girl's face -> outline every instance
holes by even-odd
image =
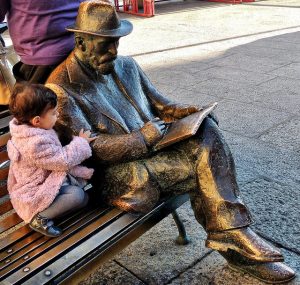
[[[45,113],[43,115],[34,117],[31,122],[34,127],[37,127],[48,130],[53,128],[57,120],[59,114],[57,110],[57,106],[54,108],[50,109]]]

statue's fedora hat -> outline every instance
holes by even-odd
[[[81,3],[79,7],[78,14],[76,20],[75,25],[65,28],[69,31],[106,37],[120,37],[128,35],[132,31],[133,27],[129,21],[125,20],[120,20],[118,16],[114,7],[111,3],[103,1],[91,0],[93,1],[86,1]]]

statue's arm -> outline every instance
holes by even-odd
[[[97,159],[98,162],[105,164],[112,164],[118,162],[124,162],[132,160],[141,158],[148,153],[148,149],[143,138],[142,134],[138,131],[129,134],[119,135],[99,134],[98,138],[92,143],[93,154]]]
[[[99,163],[108,164],[142,158],[146,154],[148,153],[148,145],[152,145],[156,141],[149,141],[156,135],[155,130],[151,129],[151,125],[147,124],[141,129],[128,134],[124,134],[120,135],[116,134],[111,134],[96,132],[97,138],[91,145],[93,152],[93,156]],[[55,84],[47,84],[46,86],[54,91],[58,97],[59,114],[58,125],[63,127],[63,129],[69,129],[74,134],[78,134],[81,129],[95,131],[78,105],[72,97],[68,95],[66,91],[61,87]],[[150,131],[154,134],[148,139]]]
[[[165,125],[161,120],[156,118],[151,121],[147,122],[141,129],[134,131],[129,134],[119,135],[99,134],[98,138],[92,143],[92,147],[95,154],[99,161],[103,163],[109,163],[124,162],[137,159],[140,159],[146,156],[152,148],[162,137],[164,133]]]

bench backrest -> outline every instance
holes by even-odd
[[[7,180],[9,168],[9,160],[6,146],[7,142],[10,138],[10,134],[8,130],[8,124],[12,117],[7,115],[7,111],[4,117],[0,118],[0,213],[1,217],[0,224],[0,234],[12,228],[18,224],[22,222],[22,220],[15,212],[10,201],[9,196],[7,190]],[[3,112],[2,115],[3,117]]]

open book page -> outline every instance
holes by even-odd
[[[167,130],[164,136],[154,147],[155,150],[158,150],[183,140],[192,136],[196,133],[205,117],[215,109],[217,105],[217,102],[205,107],[201,110],[188,116],[173,122]]]

